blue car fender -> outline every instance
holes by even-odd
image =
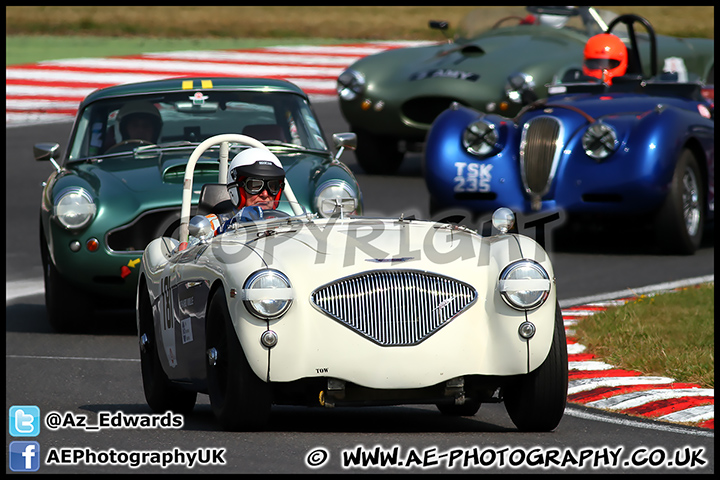
[[[646,181],[660,189],[659,194],[666,195],[674,174],[675,166],[684,148],[692,141],[696,129],[694,124],[703,119],[691,111],[659,105],[654,110],[638,116],[636,122],[629,119],[631,124],[625,135],[625,140],[616,153],[620,157],[628,159],[632,166],[631,170],[642,185]]]
[[[693,120],[700,118],[687,111],[671,108],[645,112],[610,115],[600,120],[616,129],[618,149],[604,160],[597,161],[585,155],[582,145],[582,137],[589,124],[579,129],[568,137],[561,156],[553,185],[556,190],[551,192],[556,200],[568,209],[592,210],[592,205],[582,201],[583,195],[599,195],[621,199],[616,205],[619,213],[628,202],[637,210],[651,212],[659,207],[666,196],[673,176],[676,163],[683,148],[693,140]],[[612,203],[597,204],[598,209],[612,209]]]

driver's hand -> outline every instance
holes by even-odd
[[[242,208],[235,215],[234,219],[239,222],[256,221],[263,219],[263,211],[261,207],[257,206],[248,206]]]
[[[258,206],[249,206],[241,209],[231,218],[227,220],[215,230],[215,235],[219,235],[224,233],[229,229],[231,225],[243,222],[251,222],[263,219],[263,210]]]

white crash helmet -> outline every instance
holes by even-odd
[[[280,161],[273,153],[266,149],[253,147],[245,150],[236,155],[230,163],[228,168],[227,187],[232,203],[238,208],[244,208],[248,194],[259,194],[262,190],[267,188],[268,192],[274,197],[274,208],[277,207],[284,185],[285,172]],[[247,179],[261,179],[265,181],[256,193],[248,186]]]

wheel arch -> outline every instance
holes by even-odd
[[[140,333],[140,293],[143,289],[147,290],[147,280],[145,272],[141,270],[138,275],[138,281],[137,285],[135,306],[136,310],[136,326],[139,335]]]
[[[207,301],[205,308],[205,317],[207,320],[209,312],[210,304],[214,296],[220,288],[226,287],[220,278],[214,280],[210,286],[208,294]]]

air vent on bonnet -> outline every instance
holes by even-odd
[[[186,168],[186,164],[179,164],[168,167],[163,173],[163,182],[172,183],[182,182],[184,178]],[[216,180],[217,178],[219,167],[217,163],[199,163],[195,165],[194,173],[194,177],[209,176],[213,175]]]

